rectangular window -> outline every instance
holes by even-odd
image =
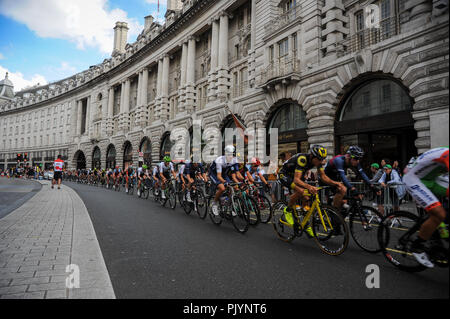
[[[279,43],[279,56],[280,58],[286,56],[288,53],[289,47],[289,43],[288,39],[285,39]]]

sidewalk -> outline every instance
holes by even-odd
[[[69,187],[62,185],[61,190],[51,189],[49,181],[39,181],[43,186],[39,192],[19,208],[0,220],[0,299],[16,298],[49,299],[55,298],[74,299],[86,299],[97,298],[108,299],[116,298],[111,283],[89,214],[81,198]],[[77,265],[79,269],[79,288],[66,288],[66,279],[73,278],[73,273],[66,272],[67,265]]]

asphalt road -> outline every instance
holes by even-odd
[[[92,220],[117,298],[279,298],[396,298],[449,298],[449,269],[434,269],[412,274],[399,271],[385,260],[382,256],[365,253],[350,240],[349,246],[343,256],[333,257],[323,254],[312,239],[308,239],[304,236],[289,244],[278,239],[271,225],[260,225],[243,235],[236,232],[231,223],[225,221],[218,228],[207,218],[201,221],[196,214],[186,215],[179,206],[174,210],[161,207],[150,199],[144,200],[137,197],[100,188],[72,183],[65,183],[78,193],[86,205]],[[379,265],[380,272],[380,288],[368,289],[365,284],[368,275],[365,268],[371,264]]]
[[[35,181],[23,179],[13,178],[0,177],[0,218],[5,216],[22,205],[24,203],[33,196],[41,189],[41,184]]]

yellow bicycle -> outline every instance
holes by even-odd
[[[296,237],[300,237],[309,226],[312,226],[313,236],[316,243],[323,252],[329,255],[337,256],[343,253],[347,247],[349,239],[349,230],[341,214],[336,211],[336,209],[328,205],[322,205],[318,194],[312,195],[305,190],[304,196],[309,199],[310,208],[306,211],[298,206],[296,210],[292,213],[293,217],[294,223],[290,224],[285,217],[284,208],[287,207],[287,203],[278,204],[274,212],[273,226],[279,238],[287,242],[292,242]],[[324,188],[319,186],[319,190]]]

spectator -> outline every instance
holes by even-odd
[[[397,171],[398,175],[401,176],[402,176],[400,169],[400,166],[398,161],[396,160],[395,160],[392,165],[393,170]]]
[[[372,175],[372,179],[369,181],[372,183],[378,183],[378,182],[382,176],[384,172],[383,171],[377,163],[373,163],[370,168]]]
[[[391,165],[388,164],[384,166],[384,172],[382,176],[379,181],[381,185],[384,189],[384,195],[385,197],[388,191],[389,196],[392,200],[392,203],[394,207],[394,211],[399,211],[400,202],[403,197],[406,193],[406,188],[402,185],[394,185],[396,184],[401,184],[401,180],[400,176],[397,171],[393,169]],[[384,207],[381,207],[380,211],[384,216]],[[389,187],[394,186],[396,187]]]

